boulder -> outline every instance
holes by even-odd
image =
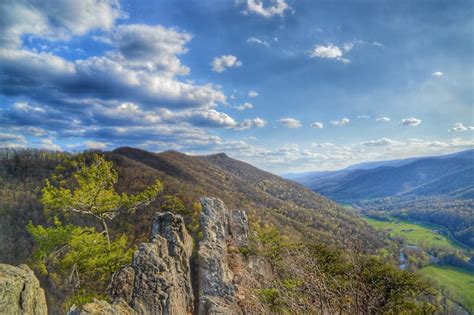
[[[19,315],[47,315],[47,305],[44,292],[33,272],[27,265],[21,265],[18,267],[0,263],[0,314]]]

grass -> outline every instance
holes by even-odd
[[[369,218],[365,218],[366,221],[376,229],[382,229],[388,231],[391,237],[398,236],[403,238],[408,243],[428,250],[432,248],[451,248],[460,249],[461,247],[446,236],[436,233],[439,228],[425,224],[416,224],[398,220],[390,221],[382,221]]]
[[[469,272],[458,268],[443,266],[429,266],[419,270],[418,272],[426,277],[435,286],[443,291],[443,294],[452,300],[462,305],[472,313],[474,313],[474,273]]]

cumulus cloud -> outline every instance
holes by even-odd
[[[296,119],[292,118],[283,118],[277,121],[283,126],[287,128],[297,128],[302,127],[302,125],[300,121]]]
[[[440,71],[437,71],[433,73],[432,76],[440,77],[444,75],[444,73]]]
[[[353,47],[353,43],[347,43],[341,48],[332,44],[326,45],[327,46],[321,45],[315,45],[309,53],[310,58],[316,58],[335,59],[344,63],[350,63],[349,59],[343,57],[344,53],[350,51]]]
[[[250,119],[246,119],[239,124],[235,129],[238,130],[244,130],[249,129],[253,127],[261,128],[265,127],[267,123],[264,119],[257,117],[258,118]]]
[[[26,139],[23,135],[15,134],[10,133],[0,132],[0,147],[7,148],[16,148],[25,147],[28,143]]]
[[[248,96],[252,98],[259,96],[257,95],[259,94],[255,91],[251,90],[248,92]]]
[[[389,122],[392,120],[388,117],[378,117],[380,118],[376,118],[375,121],[378,122],[387,123],[385,122]]]
[[[251,103],[245,102],[245,103],[234,107],[238,110],[241,111],[248,109],[252,109],[253,107],[253,105]]]
[[[83,143],[86,148],[96,150],[104,150],[108,148],[110,144],[106,142],[93,141],[89,140],[90,141],[86,141]]]
[[[457,132],[470,131],[474,130],[474,126],[465,126],[461,123],[455,123],[453,127],[448,130],[452,132]]]
[[[31,35],[40,38],[50,40],[67,40],[76,35],[83,35],[93,30],[103,30],[108,31],[113,27],[116,20],[126,16],[121,10],[118,1],[98,0],[77,0],[63,1],[59,0],[43,1],[24,0],[24,1],[5,0],[0,3],[0,12],[2,12],[2,30],[0,33],[0,46],[5,48],[17,47],[21,45],[23,35]]]
[[[399,144],[399,142],[386,138],[380,138],[382,139],[371,140],[363,142],[361,142],[361,145],[368,146],[375,146],[373,147],[380,146],[386,146],[395,144]]]
[[[283,0],[269,0],[270,4],[265,6],[263,0],[246,0],[246,9],[242,12],[247,15],[251,13],[256,14],[262,16],[266,18],[270,18],[276,15],[282,18],[287,10],[292,11],[292,8]]]
[[[215,57],[211,64],[212,66],[212,70],[219,73],[223,72],[228,68],[233,68],[242,66],[242,62],[238,60],[236,56],[230,55],[223,55],[219,57]]]
[[[330,121],[330,124],[338,126],[342,126],[346,125],[350,123],[350,120],[347,118],[343,118],[340,120]]]
[[[212,85],[196,85],[178,80],[173,76],[184,72],[183,67],[160,69],[156,65],[148,69],[144,69],[141,64],[131,63],[120,58],[121,54],[117,51],[106,56],[94,56],[81,60],[69,61],[49,53],[38,53],[24,49],[0,49],[0,65],[3,74],[0,79],[4,92],[14,96],[28,96],[40,101],[46,101],[61,104],[65,100],[89,98],[108,99],[120,99],[124,101],[135,101],[145,105],[177,107],[209,107],[226,101],[225,95],[216,87]],[[16,82],[23,82],[19,86]]]
[[[318,129],[322,129],[324,127],[323,123],[319,122],[314,122],[309,125],[313,128]]]
[[[255,44],[262,45],[268,47],[269,47],[269,43],[266,41],[255,37],[251,37],[247,39],[247,43],[251,44]]]
[[[40,148],[48,150],[58,151],[62,151],[62,150],[61,146],[55,143],[54,142],[53,140],[49,138],[44,138],[46,139],[41,139],[40,144]]]
[[[143,68],[149,71],[155,71],[171,77],[178,75],[185,75],[189,73],[189,68],[182,65],[177,55],[179,55],[187,52],[186,44],[190,41],[192,37],[189,33],[170,28],[166,28],[160,25],[131,24],[129,25],[119,25],[112,34],[112,44],[117,47],[117,52],[113,53],[112,57],[120,60],[122,64],[128,64],[137,67]]]
[[[421,120],[420,119],[411,117],[412,118],[405,118],[400,121],[400,124],[406,126],[418,126],[421,122]]]

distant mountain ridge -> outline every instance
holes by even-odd
[[[473,182],[474,174],[474,149],[447,155],[397,160],[360,163],[339,171],[315,173],[300,177],[293,175],[294,180],[317,192],[341,202],[351,202],[391,196],[445,196],[450,198],[463,199],[474,198],[474,186]]]

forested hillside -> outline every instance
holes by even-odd
[[[393,215],[408,219],[423,221],[444,226],[449,229],[457,240],[470,247],[474,247],[474,181],[474,150],[470,150],[449,155],[391,161],[370,163],[364,163],[339,171],[316,175],[296,177],[296,180],[312,190],[342,203],[352,203],[369,215],[386,214]]]
[[[117,172],[118,182],[114,185],[118,192],[125,192],[131,196],[144,191],[158,180],[164,185],[164,189],[152,203],[133,212],[124,212],[108,222],[107,237],[117,252],[109,251],[105,237],[102,245],[95,245],[94,250],[108,252],[110,259],[116,259],[114,270],[127,262],[134,248],[149,239],[151,223],[156,212],[169,211],[182,215],[187,228],[197,244],[202,236],[196,216],[199,212],[198,200],[202,195],[221,198],[230,209],[246,210],[250,224],[249,245],[238,248],[231,248],[229,254],[237,261],[229,262],[231,266],[242,259],[251,265],[252,259],[262,259],[273,267],[265,272],[266,276],[253,284],[254,288],[247,288],[253,297],[246,300],[246,307],[255,307],[254,302],[267,313],[284,313],[291,309],[312,310],[322,302],[326,309],[367,310],[412,310],[432,312],[435,304],[443,308],[447,305],[440,303],[440,297],[419,277],[396,268],[400,245],[388,238],[384,232],[375,230],[355,213],[299,185],[222,154],[203,156],[192,156],[173,151],[154,153],[132,148],[120,148],[103,154]],[[2,227],[1,232],[1,261],[13,264],[26,263],[49,270],[48,261],[36,265],[37,260],[49,251],[48,233],[64,232],[82,240],[78,244],[85,250],[87,237],[99,237],[103,228],[98,221],[73,213],[51,212],[41,204],[40,197],[45,204],[45,183],[73,188],[69,180],[78,170],[76,161],[83,161],[83,167],[97,158],[94,152],[75,154],[34,150],[2,150],[0,166]],[[57,277],[67,271],[55,267],[40,278],[46,290],[49,303],[53,312],[60,312],[75,303],[83,304],[95,297],[105,298],[111,273],[104,272],[98,279],[93,273],[87,275],[89,281],[76,288],[66,280]],[[99,259],[84,263],[105,263]],[[59,220],[74,225],[61,225]],[[52,189],[49,196],[56,198]]]
[[[105,154],[111,160],[119,174],[118,190],[132,193],[140,191],[157,179],[165,183],[164,195],[175,195],[184,201],[185,205],[189,208],[203,195],[219,197],[232,208],[246,209],[256,218],[279,227],[282,232],[297,238],[316,240],[340,247],[355,246],[369,252],[383,246],[383,240],[378,238],[376,232],[356,216],[328,199],[312,192],[300,185],[263,171],[242,162],[230,158],[223,154],[207,156],[189,156],[178,152],[170,151],[157,154],[130,148],[122,148]],[[1,232],[1,261],[15,263],[23,261],[29,256],[31,249],[31,240],[24,228],[31,219],[35,223],[46,223],[39,200],[40,192],[45,183],[45,179],[54,175],[60,178],[71,171],[68,163],[72,156],[66,153],[58,153],[35,150],[4,150],[2,154],[0,166],[2,227]],[[114,223],[111,230],[125,230],[134,242],[138,242],[148,237],[149,221],[155,212],[160,209],[163,200],[159,198],[153,204],[135,214],[125,214]]]

